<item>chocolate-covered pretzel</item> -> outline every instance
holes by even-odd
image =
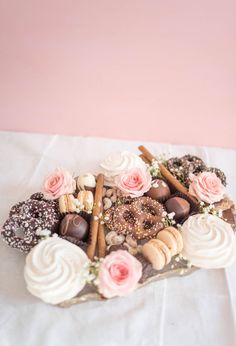
[[[135,199],[129,204],[124,204],[113,207],[108,210],[105,214],[105,222],[109,229],[117,232],[123,234],[128,234],[132,235],[135,239],[147,239],[155,237],[158,232],[164,227],[162,219],[163,219],[164,208],[160,203],[148,197],[140,197]]]
[[[217,175],[217,176],[221,181],[224,186],[228,185],[227,184],[226,176],[222,170],[217,168],[211,167],[210,167],[206,170],[214,173]]]
[[[4,240],[8,245],[21,251],[27,253],[39,242],[40,238],[37,234],[37,230],[47,230],[51,232],[51,233],[55,232],[60,220],[60,214],[58,210],[58,205],[56,201],[46,200],[43,198],[43,194],[37,193],[33,195],[27,200],[18,203],[12,207],[9,214],[9,217],[6,221],[3,226],[3,230],[1,234]],[[16,232],[22,231],[23,235],[22,237],[18,236]]]
[[[185,155],[185,156],[178,158],[180,157],[176,157],[170,158],[167,162],[167,167],[172,174],[185,185],[188,187],[190,182],[190,181],[189,177],[190,173],[198,175],[197,174],[199,173],[207,169],[207,168],[203,160],[196,156],[190,155]]]

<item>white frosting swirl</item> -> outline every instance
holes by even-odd
[[[146,166],[145,164],[139,156],[133,153],[126,151],[121,151],[123,152],[114,153],[108,156],[100,165],[103,174],[104,174],[107,185],[113,186],[115,185],[114,180],[117,175],[125,173],[130,170],[134,168],[140,168],[146,171]]]
[[[84,269],[84,265],[89,261],[87,256],[81,248],[65,240],[58,237],[51,237],[42,241],[32,249],[26,258],[26,262],[24,271],[24,275],[29,292],[34,295],[40,298],[47,303],[56,304],[73,297],[84,287],[85,281],[83,277]]]
[[[223,268],[232,264],[236,258],[236,244],[233,230],[229,224],[216,216],[208,214],[198,214],[189,217],[184,223],[182,227],[182,233],[184,244],[183,254],[194,266],[208,269],[215,268]]]

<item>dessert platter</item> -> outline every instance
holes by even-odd
[[[91,172],[74,176],[64,168],[58,168],[43,179],[41,188],[27,199],[16,204],[10,209],[8,218],[2,226],[1,237],[9,246],[25,254],[24,278],[28,291],[36,297],[49,304],[65,307],[91,300],[104,300],[128,295],[137,289],[154,281],[173,276],[181,276],[189,274],[201,268],[208,269],[226,268],[236,260],[235,222],[235,204],[225,193],[226,177],[221,169],[207,166],[201,158],[187,154],[181,157],[166,158],[164,154],[158,157],[153,156],[144,146],[139,146],[139,154],[127,151],[112,153],[99,164],[99,174],[95,175]]]

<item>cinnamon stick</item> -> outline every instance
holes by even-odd
[[[103,174],[99,174],[97,177],[97,180],[95,194],[95,199],[94,204],[90,226],[90,241],[89,245],[87,249],[87,254],[90,259],[93,260],[95,254],[97,242],[99,225],[100,223],[100,216],[102,205],[102,196],[103,192],[104,178]]]
[[[139,155],[139,156],[146,164],[150,164],[151,162],[142,154]]]
[[[98,233],[98,254],[99,258],[101,258],[105,257],[106,250],[105,233],[104,228],[104,224],[100,222],[99,224]]]
[[[152,155],[145,146],[142,145],[137,148],[141,151],[143,157],[151,163],[153,161],[151,160],[156,160],[155,156]]]
[[[188,196],[195,204],[198,203],[197,199],[189,193],[187,189],[176,179],[162,163],[159,163],[159,165],[160,171],[162,175],[170,184],[174,186],[176,190]],[[142,152],[142,155],[150,162],[157,159],[155,157],[149,152],[147,148],[142,145],[137,148]]]

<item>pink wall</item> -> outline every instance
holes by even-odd
[[[230,0],[50,0],[0,0],[0,104],[1,130],[11,130],[86,135],[150,140],[180,143],[186,143],[236,147],[236,18],[236,0]]]

